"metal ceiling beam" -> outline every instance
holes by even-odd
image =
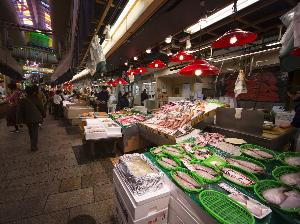
[[[100,28],[103,24],[105,18],[108,12],[111,7],[111,5],[113,2],[113,0],[109,0],[107,3],[107,4],[103,13],[98,21],[98,23],[94,33],[93,33],[92,37],[98,33]],[[83,66],[83,64],[87,58],[89,50],[91,45],[91,41],[90,41],[88,46],[81,61],[79,66]]]
[[[96,3],[104,5],[106,5],[108,2],[104,0],[96,0]],[[110,7],[120,9],[121,11],[122,7],[119,7],[112,3],[111,3]]]
[[[243,19],[239,18],[237,18],[237,22],[238,21],[248,26],[248,27],[252,27],[259,31],[263,31],[261,30],[263,29],[258,26]]]

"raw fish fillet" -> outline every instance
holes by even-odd
[[[198,170],[202,170],[203,171],[209,173],[209,174],[214,176],[217,175],[217,172],[216,172],[211,168],[198,164],[193,164],[194,168]]]
[[[263,197],[270,203],[278,205],[280,205],[287,197],[283,192],[287,189],[283,187],[278,187],[280,188],[271,188],[266,190],[262,192]]]
[[[298,197],[292,196],[290,196],[286,198],[287,199],[283,201],[280,205],[281,208],[289,209],[298,208],[300,207],[300,198]]]
[[[249,149],[244,149],[243,152],[245,154],[253,157],[259,159],[263,159],[265,158],[257,154],[253,151]]]
[[[264,158],[270,159],[273,158],[273,154],[272,156],[271,154],[266,152],[262,150],[257,149],[253,149],[254,152],[260,156]]]
[[[261,205],[250,200],[247,200],[247,202],[246,206],[251,213],[258,217],[260,217],[262,214],[262,209]]]
[[[204,178],[212,180],[216,178],[216,177],[207,172],[206,172],[202,170],[196,170],[196,173],[200,176]]]
[[[242,160],[232,159],[227,159],[227,161],[231,164],[241,168],[245,170],[250,172],[261,173],[264,171],[263,168],[251,162],[246,161]]]
[[[176,152],[180,153],[179,149],[171,147],[166,147],[165,150],[172,152]]]
[[[255,182],[241,173],[237,171],[230,168],[224,168],[222,169],[223,173],[223,176],[229,180],[237,184],[241,184],[247,186],[249,186],[255,183]]]
[[[172,165],[161,160],[159,161],[161,165],[162,165],[166,168],[169,168],[170,169],[175,167],[173,166]]]
[[[192,177],[185,173],[180,171],[178,171],[176,172],[178,176],[189,183],[195,187],[200,187],[200,186]]]
[[[157,148],[151,152],[155,153],[153,154],[157,154],[162,152],[161,149],[162,148]]]
[[[292,166],[300,166],[300,157],[286,157],[285,160],[285,162]]]
[[[298,173],[289,173],[285,174],[280,177],[280,180],[284,183],[291,186],[295,185],[300,184],[300,172],[296,172]]]
[[[230,197],[235,200],[246,205],[247,204],[247,200],[245,196],[241,194],[237,193],[233,193],[235,194],[231,194]]]
[[[174,161],[168,158],[162,157],[161,160],[173,166],[177,166],[177,163]]]
[[[196,189],[195,186],[192,185],[180,177],[176,175],[173,175],[173,178],[177,181],[182,185],[187,188],[192,190],[195,189]]]

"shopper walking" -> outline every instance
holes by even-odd
[[[108,113],[108,105],[107,105],[109,98],[109,94],[107,90],[107,87],[106,86],[102,86],[102,90],[98,93],[94,95],[96,96],[98,101],[99,101],[99,110],[100,112],[104,112]]]
[[[38,133],[39,125],[43,120],[44,112],[44,108],[41,101],[40,101],[34,88],[27,86],[25,90],[26,94],[26,97],[20,101],[20,105],[18,111],[18,117],[19,121],[27,125],[31,144],[31,151],[37,151],[38,149],[37,145],[38,143]]]
[[[146,90],[145,88],[141,94],[141,105],[144,106],[144,100],[147,100],[149,97],[147,93],[146,94]]]
[[[62,99],[61,95],[61,91],[59,90],[58,89],[53,97],[54,114],[54,119],[57,120],[61,115],[61,104],[63,99]]]
[[[6,101],[8,105],[6,120],[7,118],[7,125],[8,127],[13,126],[14,128],[15,129],[9,132],[14,133],[15,133],[19,132],[19,128],[17,122],[17,107],[18,107],[21,96],[21,92],[22,91],[18,90],[16,83],[11,83],[7,85],[10,91],[7,95],[6,100]]]

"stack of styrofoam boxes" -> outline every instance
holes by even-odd
[[[186,193],[174,184],[171,180],[166,177],[165,183],[168,185],[171,191],[169,206],[168,223],[173,224],[204,224],[208,223],[213,224],[217,223],[215,219],[214,219],[204,210],[189,197],[188,197]]]
[[[86,119],[86,126],[84,127],[85,139],[88,140],[93,140],[97,139],[106,138],[108,137],[107,134],[106,130],[103,125],[100,119]]]
[[[140,196],[133,194],[120,174],[117,169],[113,169],[113,177],[115,189],[115,200],[116,218],[119,224],[167,224],[168,208],[170,193],[170,189],[165,183],[162,188],[154,192],[150,192]]]

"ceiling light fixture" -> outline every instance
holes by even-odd
[[[146,53],[149,54],[151,53],[151,49],[150,48],[146,50]]]
[[[172,36],[170,36],[166,38],[165,41],[165,42],[169,44],[170,43],[172,42]]]
[[[178,52],[170,58],[170,61],[175,62],[181,62],[190,61],[194,59],[194,56],[193,55],[181,50],[181,51]]]
[[[165,63],[160,60],[155,60],[150,63],[148,65],[149,68],[163,68],[167,66]]]
[[[144,67],[139,67],[135,70],[139,73],[146,73],[149,71]]]
[[[233,14],[233,10],[232,9],[234,5],[233,3],[229,5],[220,10],[205,18],[201,18],[198,23],[195,24],[189,27],[184,31],[191,34],[193,34],[197,32],[201,29],[203,29],[217,22],[222,20],[227,17],[231,16]],[[240,11],[258,2],[260,0],[238,0],[237,3],[237,11]]]
[[[138,60],[138,57],[135,56],[134,59],[135,61]]]
[[[202,75],[204,76],[211,75],[215,75],[219,74],[220,70],[216,67],[210,64],[206,61],[202,59],[195,59],[193,62],[183,68],[179,70],[179,74],[186,76],[190,76],[194,75],[198,76]]]
[[[198,76],[200,76],[202,74],[202,70],[200,69],[196,69],[195,71],[195,75]]]
[[[128,62],[125,62],[124,65],[127,66],[128,66]]]

